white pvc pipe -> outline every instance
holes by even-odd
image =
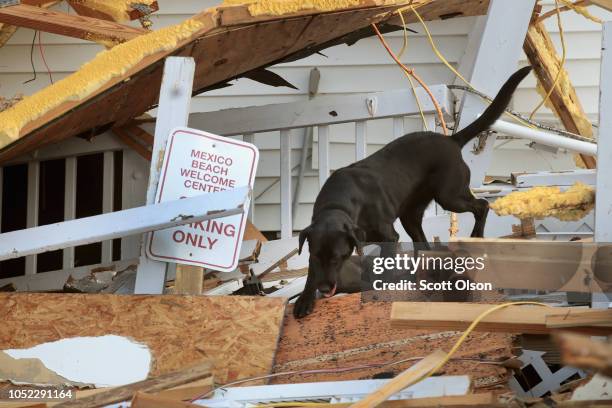
[[[532,140],[539,143],[560,148],[563,148],[590,156],[597,156],[597,144],[586,142],[534,129],[500,120],[496,120],[491,129],[504,134],[521,138]]]

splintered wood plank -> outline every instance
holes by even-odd
[[[445,302],[394,302],[391,311],[391,326],[397,328],[407,328],[428,327],[449,330],[465,330],[475,319],[495,305],[485,304]],[[581,308],[559,308],[531,305],[513,305],[494,312],[485,317],[476,327],[475,331],[503,332],[533,334],[546,334],[551,332],[551,327],[547,327],[547,319],[556,319],[571,315],[576,319],[582,314],[591,312],[587,309]],[[592,326],[585,324],[580,326],[572,326],[572,330],[584,331],[594,334],[605,334],[610,332],[610,328]]]
[[[55,408],[97,408],[124,401],[129,400],[138,392],[145,392],[154,393],[173,388],[188,383],[212,377],[210,362],[205,362],[197,365],[180,369],[174,372],[168,373],[124,386],[116,387],[79,399],[58,404]]]
[[[569,132],[575,133],[593,139],[593,127],[583,108],[566,70],[560,66],[560,61],[551,38],[543,23],[538,22],[530,25],[524,44],[524,51],[530,63],[534,68],[534,72],[544,95],[551,89],[558,72],[561,68],[561,76],[558,84],[554,89],[546,105],[552,109]],[[580,154],[580,159],[588,169],[596,168],[596,159],[591,156]]]
[[[12,35],[16,32],[17,28],[18,27],[6,24],[0,24],[0,47],[4,46],[8,40],[12,37]]]
[[[563,363],[573,367],[589,369],[593,369],[608,377],[612,376],[612,343],[603,340],[599,341],[586,336],[569,333],[560,333],[553,336],[560,350]]]
[[[115,17],[103,11],[98,9],[93,5],[87,4],[77,0],[68,0],[68,2],[75,11],[80,15],[86,16],[99,19],[113,21],[117,21]],[[135,20],[144,17],[146,15],[134,7],[130,7],[125,11],[130,20]],[[148,6],[151,12],[152,13],[159,10],[159,6],[157,0],[149,5]],[[138,0],[134,0],[133,4],[138,4]]]
[[[349,406],[352,408],[365,408],[374,407],[385,401],[394,394],[419,381],[438,366],[444,359],[446,354],[442,350],[437,350],[432,353],[400,374],[395,377],[383,386],[356,403]]]
[[[22,4],[10,7],[0,8],[0,22],[20,27],[82,39],[90,41],[107,41],[113,43],[118,43],[127,41],[148,32],[146,30],[88,17],[84,17]]]
[[[276,357],[274,372],[300,370],[333,369],[383,363],[407,359],[404,363],[391,366],[382,366],[335,373],[322,373],[284,376],[273,379],[273,383],[286,383],[366,379],[382,373],[399,373],[437,349],[448,351],[460,336],[461,332],[441,330],[424,325],[416,329],[398,329],[391,327],[389,317],[391,310],[391,302],[362,302],[360,293],[317,301],[313,313],[302,319],[295,319],[291,314],[291,304],[288,309]],[[457,352],[456,357],[489,361],[503,361],[512,357],[513,336],[505,333],[473,333]],[[444,368],[444,375],[462,375],[469,373],[476,389],[498,383],[505,383],[510,374],[507,369],[499,365],[486,364],[476,361],[451,360]]]
[[[112,334],[129,337],[148,346],[154,356],[150,376],[165,374],[209,360],[213,363],[213,374],[216,382],[223,383],[245,377],[264,375],[271,371],[285,307],[285,299],[260,297],[153,296],[144,295],[50,294],[33,294],[0,294],[0,315],[4,317],[0,334],[0,349],[31,347],[43,343],[76,336],[98,336]]]
[[[569,310],[565,313],[546,316],[546,325],[550,328],[566,328],[586,326],[594,326],[611,327],[610,331],[612,334],[612,309],[592,310],[576,309],[578,310]]]
[[[249,221],[247,221],[246,227],[243,239],[244,241],[253,240],[257,240],[263,243],[263,242],[267,242],[268,240],[261,232],[257,227]]]
[[[326,13],[324,19],[305,16],[295,17],[289,14],[278,20],[235,27],[217,27],[216,10],[203,12],[193,17],[205,23],[204,27],[188,38],[180,42],[171,50],[161,51],[147,57],[123,74],[117,76],[80,101],[67,101],[24,126],[17,141],[0,150],[0,162],[13,158],[49,143],[56,142],[75,135],[96,135],[113,126],[121,126],[155,106],[158,101],[164,58],[168,56],[193,56],[197,65],[193,93],[198,93],[227,82],[255,69],[273,64],[294,56],[304,57],[327,45],[331,41],[385,19],[400,6],[385,6]],[[332,15],[341,13],[342,18],[337,19]]]

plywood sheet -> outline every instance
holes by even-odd
[[[152,375],[164,374],[208,359],[213,362],[215,380],[222,383],[240,378],[268,374],[272,367],[285,307],[285,299],[256,297],[234,297],[119,295],[66,294],[0,294],[0,314],[3,320],[0,332],[0,349],[33,347],[38,344],[75,336],[99,336],[110,334],[129,337],[148,346],[153,354]]]
[[[305,382],[372,378],[376,374],[392,372],[396,375],[418,361],[415,357],[423,357],[438,349],[448,351],[461,334],[460,332],[436,330],[425,327],[421,329],[392,329],[390,325],[391,302],[372,302],[362,303],[360,293],[318,301],[312,314],[297,321],[288,309],[277,354],[274,372],[297,370],[332,369],[395,361],[412,358],[413,360],[391,366],[363,369],[347,372],[309,374],[285,376],[274,379],[274,383]],[[490,361],[504,360],[512,356],[513,336],[506,334],[476,333],[471,335],[457,353],[456,357]],[[506,381],[510,373],[500,365],[487,364],[477,361],[450,361],[442,371],[448,375],[470,375],[476,388],[481,389]]]

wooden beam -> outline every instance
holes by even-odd
[[[551,89],[560,66],[560,61],[550,36],[543,23],[537,22],[530,25],[523,48],[539,82],[545,93]],[[593,128],[582,106],[566,70],[562,69],[560,82],[551,94],[547,104],[555,113],[568,131],[574,133],[591,138],[593,137]],[[596,168],[596,161],[594,157],[581,154],[580,159],[587,169]]]
[[[422,379],[433,370],[437,368],[440,363],[444,360],[446,353],[441,350],[437,350],[409,368],[378,389],[361,400],[354,404],[350,405],[351,408],[364,408],[375,407],[387,400],[394,394],[414,384]]]
[[[113,133],[126,145],[135,151],[135,152],[146,160],[151,162],[152,152],[147,147],[132,137],[131,134],[126,131],[125,128],[114,128]]]
[[[79,15],[110,21],[124,21],[124,19],[119,19],[101,9],[97,8],[96,5],[88,4],[80,0],[68,0],[68,2]],[[127,6],[126,15],[130,20],[134,20],[145,17],[148,15],[131,6]],[[147,5],[151,13],[159,10],[159,6],[157,0],[149,5]],[[138,3],[138,1],[136,0],[132,3]]]
[[[460,303],[450,302],[393,302],[391,314],[391,327],[396,328],[425,328],[451,330],[465,330],[475,319],[495,305],[487,304]],[[560,308],[525,305],[515,305],[493,312],[482,320],[475,330],[487,332],[505,332],[535,334],[547,334],[556,329],[546,326],[547,319],[558,315],[562,317],[570,313],[577,316],[581,314],[589,314],[592,310],[581,308]],[[586,325],[571,328],[572,331],[579,331],[591,334],[609,334],[611,328]]]
[[[91,408],[100,407],[124,401],[129,400],[139,391],[151,393],[157,392],[172,388],[188,383],[206,378],[211,377],[211,367],[210,363],[204,363],[185,369],[135,383],[120,387],[116,387],[104,392],[102,392],[80,399],[63,403],[56,406],[56,408]]]
[[[91,41],[107,43],[119,43],[127,41],[148,32],[146,30],[88,17],[74,15],[22,4],[20,5],[0,8],[0,23],[22,27]]]
[[[575,311],[570,309],[566,313],[547,316],[546,321],[547,328],[567,328],[585,326],[594,326],[611,327],[610,332],[612,332],[612,309],[592,310],[576,309]]]

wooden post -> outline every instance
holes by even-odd
[[[158,113],[157,117],[149,179],[146,205],[154,203],[167,141],[172,129],[179,126],[186,126],[188,121],[195,68],[195,63],[192,57],[168,57],[165,62],[164,71],[160,92]],[[164,288],[167,263],[152,260],[145,256],[144,245],[147,240],[147,235],[143,235],[140,260],[137,272],[135,287],[135,294],[161,294]]]
[[[203,268],[194,266],[177,264],[176,270],[175,287],[175,293],[177,294],[198,295],[202,293],[204,276]]]
[[[462,61],[462,70],[465,74],[470,64],[468,57],[473,56],[472,71],[463,75],[474,87],[489,95],[494,96],[503,84],[516,69],[521,56],[521,50],[535,4],[535,0],[518,0],[510,2],[503,0],[491,0],[481,38],[470,36],[478,43],[470,45],[474,53],[466,51],[466,57]],[[476,188],[481,186],[491,161],[496,137],[492,134],[480,146],[477,139],[467,145],[463,151],[464,159],[471,169],[471,187]],[[467,93],[463,97],[458,125],[456,131],[460,130],[475,120],[484,110],[489,105],[477,96]]]
[[[539,22],[530,25],[524,44],[524,50],[530,63],[533,67],[540,86],[545,94],[551,89],[560,67],[560,61],[551,38],[543,23]],[[551,94],[546,105],[551,108],[569,132],[575,133],[589,138],[593,138],[593,128],[579,100],[575,90],[570,81],[566,70],[562,69],[560,81]],[[581,153],[578,158],[588,169],[596,168],[595,158]]]

